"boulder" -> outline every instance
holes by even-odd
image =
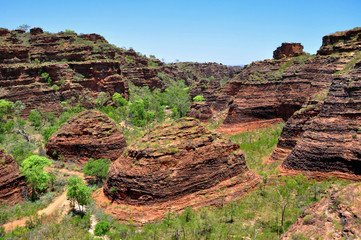
[[[30,30],[30,34],[33,35],[42,34],[43,32],[43,30],[42,29],[37,27],[38,28],[31,28]]]

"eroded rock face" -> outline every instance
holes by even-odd
[[[361,49],[361,28],[359,27],[346,31],[338,32],[323,37],[323,42],[318,54],[323,55],[329,55],[335,53],[349,52],[360,51]]]
[[[193,103],[191,106],[190,110],[187,112],[187,116],[190,117],[196,118],[202,121],[206,121],[210,119],[213,115],[213,113],[211,109],[207,103]]]
[[[287,170],[306,171],[314,175],[332,175],[350,179],[361,180],[361,134],[360,124],[361,122],[361,64],[360,62],[355,65],[354,70],[346,75],[334,78],[327,97],[322,106],[320,113],[308,123],[309,127],[303,134],[292,151],[287,157],[282,165],[286,173]]]
[[[323,199],[307,208],[301,215],[293,226],[286,233],[282,235],[280,239],[284,240],[289,239],[295,239],[296,236],[301,237],[301,236],[305,239],[315,239],[325,237],[325,239],[359,239],[361,235],[361,224],[360,220],[361,204],[361,186],[357,184],[353,184],[340,191],[334,190],[330,197]]]
[[[304,55],[289,59],[271,60],[267,60],[253,63],[245,67],[240,74],[235,77],[224,86],[223,90],[219,95],[214,106],[216,110],[229,109],[227,116],[220,128],[220,131],[224,132],[228,131],[237,132],[251,124],[262,126],[263,123],[279,121],[286,121],[298,110],[314,96],[328,90],[333,78],[333,74],[345,68],[346,65],[356,57],[352,55],[340,53],[332,56],[333,57],[316,55],[312,56]]]
[[[240,147],[229,140],[223,139],[219,136],[210,132],[204,128],[198,120],[190,118],[183,118],[171,124],[154,128],[139,141],[134,145],[128,147],[124,155],[111,164],[104,190],[104,194],[110,199],[120,203],[124,203],[134,205],[148,204],[173,200],[198,191],[214,187],[221,182],[236,176],[240,178],[248,171],[243,153],[238,152],[232,153]]]
[[[101,36],[97,34],[78,34],[71,32],[48,33],[39,28],[32,28],[29,33],[22,31],[10,31],[0,27],[0,99],[12,101],[22,100],[27,108],[20,114],[26,117],[32,109],[41,107],[45,111],[58,114],[63,110],[60,102],[74,98],[75,102],[79,102],[86,107],[93,107],[90,103],[94,101],[99,92],[105,91],[111,94],[120,93],[124,98],[128,99],[129,82],[140,87],[148,86],[152,90],[156,88],[164,89],[168,87],[166,78],[177,79],[184,79],[187,85],[193,86],[190,92],[193,97],[200,94],[204,95],[206,101],[210,104],[214,102],[220,89],[220,80],[231,78],[238,70],[234,68],[214,63],[180,63],[167,65],[155,58],[148,58],[132,50],[121,49],[110,44]],[[193,84],[214,75],[214,79],[201,84]],[[51,78],[50,82],[41,75],[46,72]]]
[[[26,192],[27,188],[25,180],[25,177],[21,175],[18,164],[14,160],[11,155],[7,154],[4,149],[0,149],[0,201],[7,201],[11,203],[18,202],[23,199],[24,195]]]
[[[121,155],[126,145],[126,143],[123,135],[112,120],[102,113],[98,111],[86,111],[70,120],[59,129],[58,132],[54,133],[49,140],[47,146],[47,154],[55,158],[64,158],[65,161],[70,161],[82,164],[86,163],[90,158],[97,159],[103,158],[104,159],[115,160]]]
[[[273,57],[274,59],[278,59],[294,57],[305,54],[303,50],[303,46],[299,43],[282,43],[282,45],[276,49],[273,53]]]

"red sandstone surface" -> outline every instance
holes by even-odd
[[[47,144],[47,154],[54,158],[62,158],[66,161],[74,162],[84,164],[91,158],[96,159],[104,159],[115,160],[121,155],[126,145],[124,137],[114,122],[104,114],[98,111],[86,111],[71,119],[60,128],[57,132],[52,135]]]
[[[14,160],[11,155],[7,154],[4,149],[0,149],[0,201],[6,201],[11,203],[15,203],[23,200],[24,194],[26,193],[27,187],[25,181],[25,177],[21,175],[18,164]]]

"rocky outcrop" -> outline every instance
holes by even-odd
[[[196,118],[202,121],[206,121],[212,117],[213,115],[213,113],[211,109],[207,103],[193,103],[191,106],[190,110],[187,112],[187,116],[190,117]]]
[[[25,181],[25,177],[21,175],[18,164],[14,160],[11,155],[7,154],[4,149],[0,149],[0,201],[6,201],[12,203],[18,202],[22,200],[26,193],[27,189],[26,183]]]
[[[361,239],[361,215],[360,217],[361,209],[361,186],[357,184],[352,184],[340,191],[334,189],[330,197],[325,198],[307,208],[301,215],[296,222],[286,233],[282,235],[280,239],[284,240],[289,239]]]
[[[74,117],[65,124],[55,133],[50,138],[47,145],[47,154],[56,159],[61,158],[69,162],[74,162],[82,164],[86,163],[90,158],[97,159],[108,159],[113,161],[121,155],[126,145],[126,143],[123,135],[112,120],[102,113],[98,111],[86,111]]]
[[[40,28],[34,28],[30,29],[30,34],[33,35],[42,34],[43,32],[44,31]]]
[[[296,145],[299,139],[309,126],[310,121],[320,113],[321,108],[324,99],[314,99],[304,104],[303,108],[293,114],[288,120],[282,130],[281,135],[278,140],[277,146],[272,153],[269,160],[283,161],[293,149]],[[319,95],[326,97],[327,91],[323,92],[325,93]]]
[[[337,32],[323,37],[323,42],[318,54],[323,55],[328,55],[338,53],[347,52],[351,52],[360,51],[361,49],[361,28],[359,27],[346,31]]]
[[[282,43],[282,45],[276,49],[273,53],[273,57],[274,59],[278,59],[294,57],[305,54],[303,50],[303,46],[299,43]]]
[[[328,90],[333,78],[333,74],[343,70],[355,57],[348,54],[336,54],[331,57],[316,55],[318,56],[303,55],[289,59],[271,60],[267,60],[259,62],[255,62],[243,69],[241,73],[232,79],[227,83],[218,97],[214,106],[215,110],[221,110],[229,108],[228,114],[220,128],[220,131],[227,132],[227,131],[238,132],[239,129],[244,129],[247,125],[256,123],[260,126],[267,122],[286,121],[298,110],[315,95],[316,95]]]
[[[114,201],[118,204],[125,204],[134,210],[134,214],[139,214],[138,210],[147,207],[148,211],[142,213],[146,219],[154,219],[168,210],[170,206],[177,212],[188,206],[203,206],[213,204],[219,204],[223,201],[217,193],[217,189],[222,189],[230,194],[224,197],[228,201],[242,195],[259,182],[259,178],[248,170],[243,153],[237,151],[239,146],[205,129],[198,120],[190,118],[182,118],[174,123],[154,128],[134,145],[129,146],[123,155],[111,165],[104,189],[104,194],[109,200]],[[115,211],[115,215],[120,216],[120,211]],[[208,195],[207,200],[203,195]]]
[[[361,163],[360,159],[361,153],[361,145],[360,128],[361,116],[360,112],[361,108],[361,64],[359,61],[350,73],[334,78],[326,99],[323,104],[319,114],[308,122],[308,127],[301,137],[292,151],[287,157],[282,165],[283,171],[287,173],[288,170],[306,171],[316,176],[318,175],[323,176],[332,175],[355,180],[361,180]]]

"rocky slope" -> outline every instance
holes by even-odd
[[[26,194],[27,188],[25,181],[25,179],[21,174],[19,170],[19,166],[14,160],[11,155],[7,154],[4,149],[0,149],[0,201],[6,201],[12,203],[18,202],[23,199],[24,195]]]
[[[293,226],[286,233],[282,235],[280,239],[357,239],[361,239],[361,186],[358,184],[353,184],[340,191],[335,190],[331,196],[332,197],[325,198],[309,207],[304,211]]]
[[[116,160],[121,154],[126,146],[126,142],[123,135],[119,130],[115,123],[105,115],[98,111],[86,111],[71,119],[65,124],[55,133],[50,138],[47,145],[47,154],[56,159],[60,158],[65,160],[82,164],[88,161],[90,158],[97,159],[104,158],[102,159]]]
[[[203,206],[213,204],[219,204],[226,199],[228,201],[243,194],[259,182],[259,177],[249,171],[246,165],[244,155],[240,152],[235,152],[239,146],[205,129],[198,120],[190,118],[183,118],[169,125],[155,127],[139,141],[135,144],[128,147],[124,154],[111,165],[104,189],[104,194],[109,200],[121,205],[126,205],[132,208],[133,217],[140,214],[138,221],[144,220],[148,221],[159,217],[171,208],[177,212],[188,206]],[[120,210],[109,207],[108,211],[121,218],[125,217]],[[223,199],[217,190],[223,189]],[[141,213],[140,209],[148,209]],[[225,197],[225,192],[229,192]]]

